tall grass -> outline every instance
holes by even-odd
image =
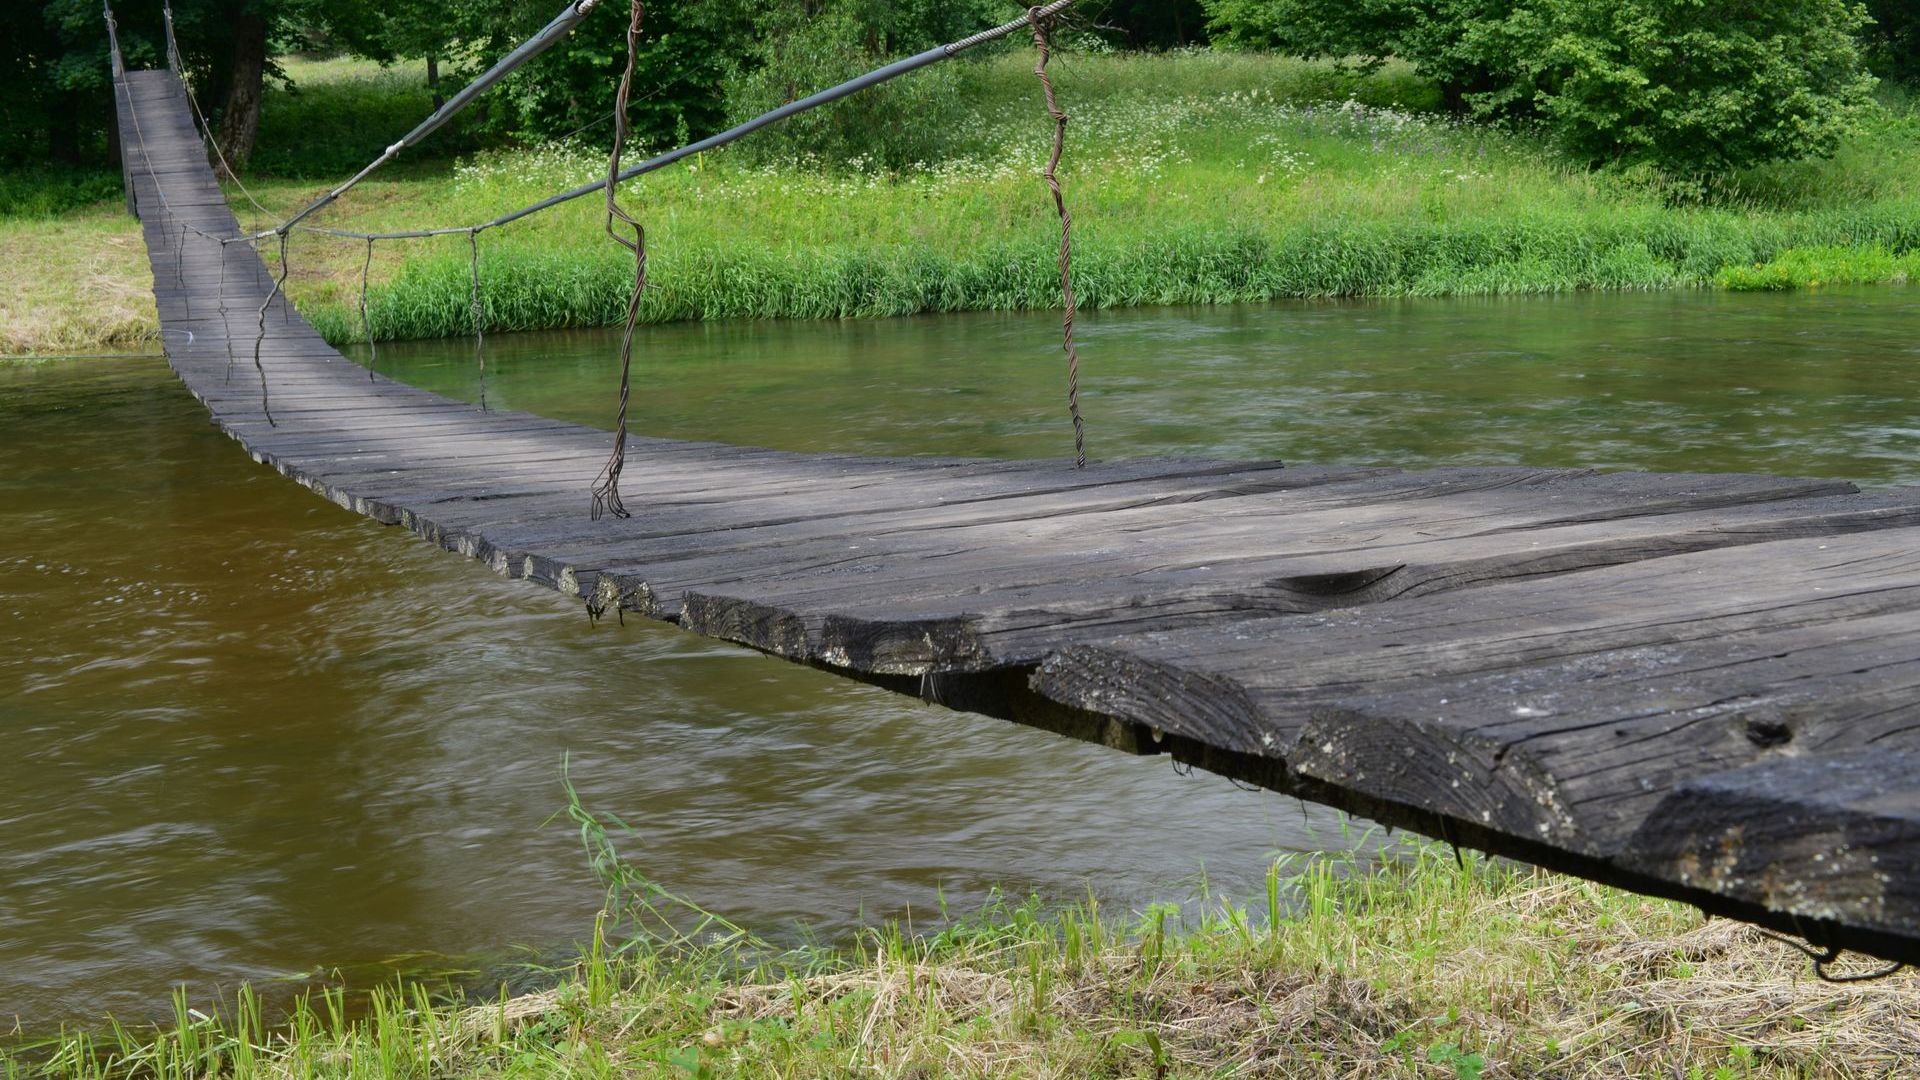
[[[1766,268],[1792,250],[1883,251],[1893,263],[1859,262],[1857,278],[1892,281],[1920,243],[1920,112],[1897,93],[1833,159],[1762,166],[1697,187],[1653,175],[1572,169],[1529,135],[1458,123],[1435,113],[1435,91],[1398,65],[1363,78],[1328,66],[1260,55],[1190,52],[1151,56],[1067,53],[1054,62],[1057,87],[1072,118],[1062,175],[1075,221],[1076,285],[1085,306],[1254,301],[1278,297],[1541,292],[1705,286],[1775,287],[1835,277]],[[929,158],[888,170],[869,158],[822,160],[789,141],[748,142],[636,180],[623,193],[648,226],[653,262],[644,320],[864,317],[934,311],[1049,308],[1061,302],[1052,265],[1058,225],[1038,174],[1051,137],[1027,56],[1015,51],[947,69],[951,92],[917,137]],[[267,102],[250,190],[277,213],[289,212],[374,155],[428,107],[422,71],[340,60],[288,63],[297,92],[274,91]],[[585,141],[520,148],[483,146],[476,127],[438,133],[419,161],[412,153],[327,210],[319,224],[367,230],[472,224],[603,172],[601,150]],[[486,325],[494,331],[606,325],[619,319],[631,270],[604,234],[596,200],[590,197],[480,237]],[[466,238],[383,243],[376,249],[370,307],[375,333],[384,340],[469,334]],[[302,233],[294,239],[291,294],[331,341],[359,339],[360,243]],[[101,320],[64,285],[0,328],[16,350],[84,348],[129,333],[119,307]],[[54,282],[67,268],[50,265],[63,217],[20,224],[28,279]],[[243,226],[272,223],[232,192]],[[130,268],[118,291],[138,293],[147,284]]]
[[[1455,122],[1425,111],[1432,91],[1397,67],[1367,78],[1277,57],[1201,54],[1066,57],[1057,78],[1072,119],[1064,177],[1075,220],[1076,285],[1085,306],[1233,302],[1285,297],[1541,292],[1713,285],[1724,268],[1767,263],[1791,248],[1881,249],[1898,257],[1920,248],[1920,142],[1910,106],[1895,101],[1834,160],[1768,167],[1720,179],[1710,191],[1679,191],[1657,178],[1570,169],[1529,136]],[[890,171],[861,159],[831,163],[766,147],[723,151],[632,183],[626,195],[649,226],[653,257],[643,320],[779,317],[828,318],[1058,306],[1053,210],[1037,177],[1049,134],[1027,58],[1011,55],[958,67],[962,110],[947,123],[941,158]],[[606,325],[620,317],[630,270],[602,232],[594,199],[587,199],[482,237],[482,293],[490,330]],[[605,163],[584,144],[472,154],[446,175],[373,182],[343,202],[328,222],[350,228],[464,224],[599,174]],[[378,337],[405,338],[467,334],[469,274],[464,238],[382,245],[369,304]],[[304,235],[295,244],[293,295],[332,341],[357,339],[359,244]],[[266,183],[268,204],[292,206],[315,192],[312,184]]]

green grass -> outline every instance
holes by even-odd
[[[1783,164],[1720,179],[1710,191],[1680,190],[1654,177],[1592,173],[1568,167],[1527,136],[1456,123],[1428,112],[1431,90],[1396,67],[1367,79],[1276,57],[1203,53],[1166,56],[1065,56],[1055,72],[1063,102],[1073,116],[1063,177],[1075,222],[1075,281],[1082,305],[1205,304],[1298,297],[1514,293],[1713,286],[1728,267],[1753,267],[1796,248],[1877,249],[1899,258],[1920,247],[1920,127],[1908,102],[1896,99],[1832,161]],[[720,152],[628,185],[623,198],[650,228],[652,285],[641,311],[645,321],[773,317],[832,318],[1058,306],[1054,214],[1038,175],[1048,133],[1027,57],[1016,54],[960,67],[943,159],[892,173],[855,163],[770,160],[768,149]],[[601,229],[599,202],[590,198],[480,238],[487,326],[492,331],[609,324],[621,314],[631,267]],[[358,229],[471,223],[600,173],[605,161],[584,145],[474,153],[447,174],[375,180],[329,213],[328,224]],[[381,338],[435,337],[470,333],[466,238],[456,237],[379,247],[370,305]],[[332,341],[358,339],[358,243],[304,235],[294,242],[292,294]],[[275,210],[299,205],[316,186],[268,180],[254,189]]]
[[[1066,908],[1001,902],[962,920],[875,929],[844,949],[781,952],[663,892],[615,856],[602,826],[574,806],[589,850],[613,887],[578,961],[541,992],[485,999],[435,999],[416,987],[388,987],[362,999],[318,990],[277,1021],[245,989],[214,1016],[177,1001],[175,1022],[156,1029],[76,1033],[0,1052],[0,1075],[89,1078],[545,1076],[742,1077],[1419,1077],[1461,1080],[1483,1076],[1751,1078],[1891,1075],[1920,1052],[1920,975],[1836,987],[1809,978],[1806,959],[1736,923],[1703,920],[1690,909],[1466,854],[1459,862],[1444,845],[1409,839],[1385,844],[1377,861],[1330,855],[1283,860],[1250,906],[1213,898],[1116,917],[1093,900]]]
[[[1822,246],[1787,248],[1768,262],[1724,267],[1716,276],[1716,284],[1733,291],[1772,291],[1833,285],[1872,283],[1905,283],[1920,275],[1920,250],[1896,254],[1877,244],[1863,247]]]

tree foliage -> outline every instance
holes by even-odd
[[[1097,26],[1115,38],[1115,44],[1128,49],[1162,49],[1202,44],[1208,40],[1207,14],[1201,0],[1105,0],[1087,9]]]
[[[891,59],[957,39],[1014,16],[1018,10],[996,0],[825,0],[765,5],[753,21],[752,46],[732,64],[725,84],[729,118],[738,121],[860,75]],[[776,156],[799,156],[809,152],[840,161],[863,159],[889,168],[939,158],[958,108],[954,71],[943,64],[885,84],[825,108],[793,118],[757,138],[753,149]]]
[[[1873,22],[1865,36],[1865,49],[1869,62],[1877,73],[1885,78],[1908,82],[1920,81],[1920,0],[1868,0],[1867,8]]]
[[[40,160],[100,164],[109,158],[114,127],[106,28],[100,0],[29,0],[0,5],[0,54],[12,75],[7,92],[0,96],[0,163],[11,164]],[[323,28],[332,33],[350,33],[360,0],[172,0],[182,62],[201,104],[224,129],[238,99],[257,107],[261,79],[278,75],[271,51],[302,45],[305,28]],[[122,50],[130,69],[161,67],[167,62],[160,0],[116,0],[113,6]],[[245,71],[244,85],[235,85],[234,71]]]
[[[1767,161],[1829,155],[1870,102],[1873,79],[1865,73],[1855,36],[1866,22],[1862,9],[1843,0],[1795,0],[1791,3],[1754,3],[1747,0],[1552,0],[1521,10],[1477,39],[1489,57],[1511,57],[1512,83],[1482,99],[1498,109],[1537,110],[1568,151],[1591,162],[1650,163],[1679,174],[1700,175]]]
[[[1846,0],[1374,0],[1209,0],[1216,36],[1226,43],[1371,65],[1399,56],[1439,83],[1449,104],[1484,117],[1540,121],[1571,154],[1593,163],[1648,165],[1677,174],[1696,175],[1765,161],[1828,154],[1870,101],[1872,78],[1865,73],[1856,37],[1868,23],[1863,8]]]
[[[1472,38],[1479,29],[1494,26],[1511,16],[1520,0],[1206,0],[1215,42],[1228,47],[1268,49],[1308,58],[1327,58],[1368,69],[1395,57],[1413,62],[1422,74],[1438,83],[1450,108],[1465,110],[1469,94],[1491,91],[1501,85],[1500,70],[1488,65]]]

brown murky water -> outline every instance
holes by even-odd
[[[766,931],[835,936],[877,918],[976,907],[994,888],[1072,898],[1090,887],[1119,908],[1193,893],[1203,869],[1214,888],[1246,895],[1274,852],[1351,843],[1329,813],[992,720],[957,715],[640,621],[590,625],[577,606],[339,510],[245,459],[155,360],[0,367],[0,1022],[29,1028],[159,1013],[176,983],[201,997],[246,980],[289,989],[315,977],[367,981],[394,970],[483,969],[560,954],[586,931],[600,895],[559,809],[562,755],[587,801],[635,825],[626,850],[654,876],[704,905]],[[1684,294],[1109,313],[1086,323],[1086,405],[1095,455],[1198,454],[1421,464],[1471,462],[1780,472],[1919,482],[1920,292],[1888,289],[1761,297]],[[636,415],[647,432],[794,448],[1029,456],[1066,450],[1052,317],[982,316],[866,323],[663,327],[641,341]],[[493,402],[594,423],[609,411],[611,349],[603,333],[491,339],[488,394]],[[445,392],[477,394],[468,344],[384,346],[381,369]]]

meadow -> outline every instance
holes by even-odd
[[[1369,76],[1272,56],[1197,51],[1152,56],[1071,51],[1054,61],[1056,83],[1071,120],[1062,177],[1074,219],[1075,279],[1081,305],[1208,304],[1300,297],[1537,293],[1577,289],[1772,288],[1907,277],[1920,236],[1920,118],[1906,95],[1889,89],[1877,114],[1832,159],[1765,166],[1703,183],[1568,165],[1531,134],[1465,123],[1439,113],[1433,89],[1395,64]],[[621,200],[647,225],[652,257],[643,320],[872,317],[935,311],[1058,307],[1057,222],[1039,174],[1050,136],[1027,55],[1013,52],[910,76],[936,80],[918,89],[882,154],[824,159],[778,137],[713,153],[624,185]],[[243,226],[266,223],[313,197],[357,161],[374,154],[428,104],[416,70],[336,60],[287,63],[299,89],[269,96],[256,172],[230,194]],[[465,226],[604,173],[604,124],[564,141],[532,146],[489,145],[476,128],[454,127],[436,157],[396,163],[327,211],[317,223],[348,230]],[[485,329],[499,331],[610,324],[622,314],[631,264],[604,232],[604,207],[592,196],[478,237]],[[464,236],[376,244],[369,284],[370,329],[382,340],[470,334],[468,239]],[[291,243],[289,292],[331,341],[362,338],[359,302],[364,243],[302,232]],[[76,293],[68,288],[9,322],[7,352],[79,342],[86,312],[55,317]],[[0,246],[12,231],[66,244],[67,216],[0,223]],[[125,338],[124,320],[100,319],[97,339]]]
[[[1076,286],[1082,305],[1207,304],[1298,297],[1539,292],[1746,284],[1721,272],[1786,263],[1802,248],[1906,254],[1920,244],[1919,122],[1897,101],[1834,160],[1752,170],[1705,191],[1677,191],[1669,181],[1572,169],[1526,135],[1461,123],[1434,113],[1431,89],[1396,67],[1364,79],[1321,66],[1262,56],[1194,52],[1175,56],[1071,55],[1057,62],[1057,84],[1072,118],[1063,177],[1075,223]],[[958,109],[921,160],[890,170],[860,158],[832,163],[752,147],[723,151],[629,184],[622,197],[648,227],[652,256],[643,320],[872,317],[936,311],[1057,307],[1056,222],[1039,177],[1049,134],[1027,58],[1017,53],[948,71]],[[620,315],[631,270],[603,232],[599,200],[590,198],[481,237],[480,279],[489,331],[608,324]],[[602,155],[579,142],[470,154],[441,176],[393,180],[344,207],[329,223],[355,230],[474,222],[604,172]],[[369,318],[382,339],[469,333],[469,254],[461,236],[377,249]],[[358,337],[358,244],[304,236],[293,253],[294,295],[332,340]],[[272,184],[253,192],[272,211],[312,195],[311,184]]]

